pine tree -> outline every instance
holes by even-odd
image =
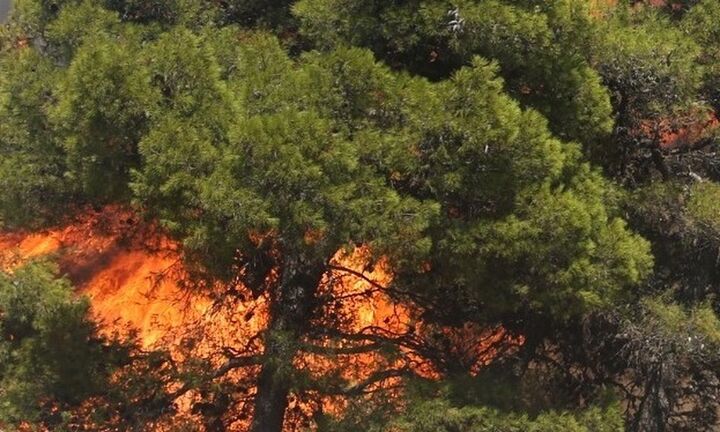
[[[316,423],[327,430],[552,430],[620,430],[617,405],[607,401],[607,388],[615,388],[628,410],[629,431],[707,430],[717,426],[717,333],[718,167],[715,111],[718,107],[717,1],[673,2],[679,6],[654,7],[646,2],[623,2],[605,7],[569,0],[407,1],[304,0],[264,2],[224,1],[19,0],[0,38],[0,227],[11,230],[46,226],[88,205],[119,203],[133,206],[181,244],[191,289],[204,290],[230,322],[244,322],[236,306],[249,301],[267,302],[267,326],[208,355],[188,346],[180,365],[162,353],[137,354],[129,341],[119,366],[87,316],[87,303],[70,296],[71,286],[45,266],[31,265],[0,277],[0,379],[0,421],[56,427],[68,419],[43,416],[44,400],[81,419],[83,405],[109,387],[102,424],[108,427],[153,427],[182,419],[175,405],[186,394],[196,395],[191,410],[208,430],[232,427],[236,413],[253,412],[252,431],[278,431],[301,414],[289,410],[290,401],[337,395],[353,403],[342,419],[318,414]],[[364,274],[337,262],[340,254],[363,255],[367,269],[386,265],[393,281],[372,287],[408,309],[412,324],[396,335],[347,328],[351,317],[340,308],[331,284]],[[364,381],[352,382],[333,369],[318,377],[297,363],[311,354],[335,363],[354,352],[378,355],[378,370]],[[479,353],[461,350],[467,328],[501,331],[509,337],[486,347],[495,360],[478,373]],[[403,404],[382,407],[361,395],[390,377],[409,385]],[[420,357],[440,378],[415,395],[410,391],[418,370],[408,365]],[[200,326],[193,333],[198,340],[209,337]]]

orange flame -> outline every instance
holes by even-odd
[[[217,353],[224,347],[250,346],[253,352],[262,353],[262,344],[257,336],[264,329],[267,319],[266,298],[248,296],[239,301],[212,301],[212,290],[193,292],[180,285],[186,277],[179,247],[151,224],[140,220],[132,211],[118,206],[108,206],[100,211],[88,211],[66,226],[35,233],[0,233],[0,267],[10,268],[30,259],[51,255],[58,261],[61,271],[69,277],[81,293],[90,297],[93,313],[109,332],[136,330],[145,349],[161,344],[180,356],[199,353],[218,366],[226,359]],[[392,281],[392,273],[383,259],[369,269],[370,254],[366,248],[357,248],[351,253],[339,251],[332,261],[335,269],[326,275],[319,290],[332,300],[324,307],[324,319],[337,319],[333,326],[344,332],[358,334],[406,335],[421,332],[422,326],[411,309],[393,301],[384,289]],[[406,346],[400,348],[402,355],[389,359],[372,349],[364,350],[362,344],[355,345],[356,352],[344,342],[329,337],[319,342],[320,346],[341,354],[324,355],[305,351],[296,358],[296,367],[312,376],[335,376],[352,385],[362,382],[378,371],[399,368],[410,362],[415,373],[430,378],[437,378],[440,373]],[[508,336],[501,329],[485,330],[467,328],[458,334],[443,330],[450,339],[473,341],[471,335],[481,336],[467,352],[483,352],[480,348]],[[341,397],[317,397],[313,408],[307,401],[291,400],[290,407],[295,410],[319,410],[332,413],[341,412],[345,404]],[[400,383],[399,376],[389,375],[368,388],[392,389]],[[189,393],[179,405],[188,407],[194,396]],[[490,360],[485,357],[471,367],[475,371]],[[255,374],[256,370],[245,370],[232,373]]]
[[[83,215],[75,222],[67,226],[37,233],[12,233],[0,235],[0,254],[9,265],[54,254],[60,265],[61,271],[69,277],[83,294],[90,297],[94,315],[113,330],[130,327],[138,330],[140,339],[146,347],[152,345],[162,336],[161,327],[181,325],[185,320],[183,315],[188,312],[177,301],[186,297],[172,277],[161,277],[174,269],[180,258],[176,245],[150,227],[138,222],[132,212],[115,206],[110,206],[98,212],[91,211]],[[201,312],[209,302],[195,299],[188,303]]]

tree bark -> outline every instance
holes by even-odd
[[[669,403],[664,384],[664,366],[662,362],[658,362],[648,373],[649,375],[646,382],[644,390],[644,397],[638,411],[635,415],[635,420],[634,431],[639,432],[664,432],[667,427],[667,421],[669,410]]]
[[[290,388],[288,384],[288,380],[281,377],[281,370],[272,359],[268,359],[263,366],[258,381],[257,393],[255,399],[254,414],[251,431],[256,432],[281,432],[284,420],[284,416],[288,403],[288,397]],[[269,353],[277,351],[278,346],[268,346],[265,351]]]
[[[313,315],[317,289],[324,272],[324,265],[309,264],[300,259],[295,258],[284,261],[280,282],[271,303],[268,327],[266,331],[263,361],[257,385],[254,408],[254,415],[251,427],[251,432],[281,432],[288,403],[288,398],[292,384],[293,360],[298,351],[297,347]]]

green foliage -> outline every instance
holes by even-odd
[[[261,27],[286,27],[290,22],[289,10],[291,2],[288,0],[271,0],[259,2],[251,0],[228,0],[223,6],[221,15],[223,22],[236,23],[243,25],[253,25]]]
[[[37,37],[43,35],[48,24],[56,18],[61,10],[67,5],[77,4],[78,0],[18,0],[13,2],[12,20],[16,22],[23,34],[29,37]]]
[[[505,414],[483,407],[471,407],[453,408],[439,401],[430,401],[422,404],[408,413],[406,417],[395,422],[387,430],[422,432],[450,431],[477,432],[518,432],[522,431],[543,432],[548,432],[560,430],[571,432],[619,432],[624,430],[619,408],[615,408],[604,411],[594,408],[575,416],[567,413],[544,413],[533,419],[520,415]]]
[[[74,57],[64,77],[60,80],[55,94],[58,101],[51,112],[52,117],[63,140],[70,180],[90,199],[105,200],[116,198],[125,192],[129,171],[137,162],[137,142],[143,132],[147,116],[147,109],[156,93],[150,86],[150,77],[146,70],[139,67],[131,45],[119,43],[96,36],[93,41],[83,44]]]
[[[157,115],[170,114],[183,117],[206,116],[205,121],[218,122],[231,116],[233,112],[227,112],[228,97],[224,83],[220,81],[220,73],[219,66],[202,39],[187,29],[180,27],[164,33],[144,52],[154,87],[160,90],[162,97]]]
[[[539,2],[508,0],[451,2],[432,0],[398,3],[375,1],[332,0],[300,0],[293,7],[302,33],[319,48],[325,50],[345,44],[365,46],[390,65],[439,80],[449,78],[454,71],[469,64],[475,54],[496,61],[505,80],[505,90],[524,106],[536,109],[548,119],[550,130],[558,137],[579,142],[594,161],[624,182],[640,182],[647,174],[648,150],[658,144],[649,132],[657,122],[673,122],[694,110],[701,110],[707,102],[717,105],[715,59],[711,25],[715,6],[713,2],[686,2],[679,10],[680,2],[672,2],[671,15],[626,1],[602,14],[597,3],[562,0]]]
[[[702,48],[700,62],[704,69],[704,77],[703,92],[706,99],[713,107],[717,111],[720,107],[720,71],[720,4],[710,0],[704,0],[693,6],[684,18],[682,26]]]
[[[179,10],[179,5],[180,1],[174,0],[169,1],[165,0],[105,0],[105,5],[109,10],[117,11],[123,20],[137,22],[151,22],[153,21],[170,24],[176,21]]]
[[[49,110],[54,138],[61,137],[62,176],[77,194],[96,203],[126,197],[130,171],[135,202],[153,212],[219,275],[231,272],[236,253],[253,254],[257,246],[250,235],[274,233],[287,249],[322,260],[344,246],[367,244],[377,253],[391,255],[399,271],[409,275],[397,281],[434,295],[452,286],[471,309],[485,303],[479,321],[523,309],[566,315],[613,302],[626,287],[639,282],[651,267],[646,244],[628,232],[609,207],[609,187],[598,174],[581,162],[577,146],[552,139],[545,120],[534,111],[524,111],[502,92],[507,86],[496,74],[514,75],[516,70],[537,70],[525,61],[532,58],[549,68],[539,77],[524,76],[520,81],[543,83],[558,74],[552,70],[559,54],[552,44],[581,40],[588,44],[593,35],[581,34],[588,12],[560,2],[537,13],[523,5],[489,4],[492,15],[469,3],[461,8],[467,27],[461,35],[476,47],[461,55],[462,59],[478,51],[498,59],[499,68],[478,58],[447,81],[434,84],[397,74],[377,64],[369,52],[340,46],[326,53],[310,52],[293,63],[273,38],[228,28],[217,30],[206,28],[198,34],[181,26],[161,33],[154,42],[143,42],[143,32],[87,1],[76,6],[66,5],[48,28],[52,45],[63,48],[72,59],[51,91],[55,101]],[[530,42],[532,56],[508,48],[509,41]],[[437,271],[416,276],[420,261],[430,262]],[[575,46],[568,64],[587,68]],[[554,40],[553,28],[580,33]],[[477,38],[485,29],[505,29],[491,38]],[[438,4],[427,4],[423,12],[434,18]],[[319,236],[320,241],[308,244],[307,233]],[[312,5],[299,2],[298,15]],[[519,89],[515,78],[508,87]]]
[[[56,218],[69,195],[71,188],[65,177],[65,162],[63,152],[47,112],[52,104],[51,91],[60,73],[51,62],[29,48],[5,54],[0,61],[0,154],[0,226],[9,227],[26,226]]]
[[[690,198],[687,204],[687,209],[688,213],[701,228],[708,229],[715,236],[720,235],[720,185],[713,182],[695,183],[690,191]]]
[[[577,148],[557,141],[545,130],[545,121],[533,111],[523,111],[501,92],[502,85],[494,76],[494,67],[478,59],[473,67],[460,70],[441,92],[447,99],[439,111],[448,114],[439,130],[426,130],[427,124],[415,126],[422,133],[420,166],[423,171],[414,174],[424,179],[423,190],[435,196],[442,205],[445,217],[438,219],[432,229],[434,240],[429,262],[433,271],[398,279],[414,290],[422,290],[442,299],[449,290],[459,294],[463,309],[476,320],[493,319],[509,312],[532,311],[546,313],[561,319],[588,309],[612,303],[626,287],[638,283],[650,270],[652,262],[648,255],[648,244],[627,231],[623,222],[613,215],[610,188],[598,173],[580,161]],[[459,313],[453,306],[451,314]]]
[[[674,333],[716,345],[720,331],[711,302],[684,304],[654,299],[638,302],[637,287],[652,275],[645,291],[666,289],[689,274],[703,275],[702,286],[713,286],[712,259],[705,270],[687,254],[680,276],[669,277],[671,259],[718,234],[717,183],[707,181],[685,186],[676,181],[626,193],[585,160],[584,153],[616,175],[631,166],[691,149],[659,148],[659,136],[648,136],[650,127],[702,111],[712,99],[717,67],[714,2],[702,1],[682,16],[622,6],[599,18],[585,2],[512,0],[391,2],[346,0],[252,1],[20,0],[12,23],[3,30],[0,62],[0,225],[11,228],[40,226],[62,216],[69,206],[131,201],[181,242],[188,265],[213,278],[245,283],[254,296],[267,298],[273,319],[264,341],[263,370],[273,370],[287,388],[312,388],[311,377],[294,370],[295,351],[318,340],[314,329],[338,324],[325,314],[329,296],[316,288],[338,250],[365,247],[392,267],[394,300],[407,302],[428,328],[471,323],[527,336],[516,358],[501,367],[525,369],[542,347],[558,348],[549,356],[573,374],[592,373],[594,389],[567,393],[562,406],[519,405],[509,394],[507,405],[471,396],[498,383],[456,386],[450,402],[433,394],[412,401],[398,419],[347,417],[327,429],[462,431],[616,431],[622,429],[617,406],[574,411],[582,397],[626,373],[618,363],[557,354],[564,327],[579,327],[590,313],[613,315],[624,302],[641,309],[650,338],[638,329],[637,340],[669,341]],[[98,392],[110,376],[102,356],[106,345],[86,319],[87,303],[71,296],[68,283],[43,266],[32,265],[0,278],[0,328],[6,336],[0,344],[0,420],[45,422],[47,403],[67,410]],[[140,400],[149,418],[173,405],[162,390],[177,373],[160,354],[147,356],[165,376],[149,378],[157,368],[142,365],[106,394],[123,409]],[[187,386],[211,388],[200,397],[232,405],[238,397],[209,372],[184,376]],[[406,336],[421,353],[426,333]],[[537,387],[570,378],[549,374]],[[663,369],[638,360],[639,372]],[[652,245],[632,231],[637,227],[654,241]],[[525,398],[549,393],[525,388]],[[638,359],[641,343],[628,347]],[[207,363],[188,358],[189,368]]]
[[[218,270],[229,269],[238,247],[250,254],[255,247],[247,233],[273,233],[283,240],[283,248],[320,259],[345,245],[365,244],[396,259],[398,265],[416,266],[420,259],[438,259],[438,271],[429,276],[453,282],[466,298],[488,303],[491,317],[527,304],[533,309],[554,309],[555,303],[570,314],[606,303],[626,286],[638,283],[651,267],[646,246],[605,210],[608,187],[598,174],[581,162],[575,146],[564,146],[548,134],[545,121],[533,111],[524,112],[502,93],[503,83],[495,78],[496,68],[478,59],[473,67],[460,70],[451,82],[435,84],[395,76],[375,63],[367,51],[344,49],[306,56],[294,69],[275,43],[262,36],[249,36],[233,62],[230,52],[223,52],[223,67],[199,51],[194,55],[186,47],[202,42],[183,43],[183,58],[174,44],[189,36],[176,35],[158,42],[162,48],[152,57],[160,69],[175,65],[173,80],[164,92],[168,96],[164,115],[141,141],[142,169],[137,171],[133,187],[140,203],[150,204],[166,225],[184,237],[187,246]],[[441,289],[434,279],[424,288],[425,276],[406,278],[421,289]],[[419,233],[432,222],[433,250],[428,256],[430,241]],[[502,262],[508,273],[506,280],[489,270]],[[307,244],[307,232],[318,233],[320,242]],[[455,217],[432,218],[439,207]],[[182,81],[193,79],[192,93],[187,93]],[[231,121],[229,112],[245,116]],[[398,188],[386,182],[393,175]],[[403,148],[418,155],[409,159]]]
[[[391,64],[400,64],[412,70],[434,78],[445,78],[454,70],[470,61],[475,54],[498,61],[510,93],[525,103],[536,108],[549,118],[551,129],[562,137],[590,143],[608,134],[612,128],[611,107],[607,92],[601,85],[599,76],[583,58],[594,37],[594,24],[591,20],[588,8],[577,2],[558,0],[540,6],[526,2],[493,1],[480,3],[471,1],[452,3],[444,1],[426,1],[401,4],[372,1],[324,0],[303,0],[296,3],[293,10],[300,20],[302,32],[322,48],[346,43],[368,47]]]
[[[66,62],[70,60],[80,46],[87,41],[92,41],[98,38],[105,39],[113,39],[121,36],[124,30],[117,15],[101,7],[92,1],[87,0],[74,6],[64,7],[58,14],[57,18],[48,24],[46,31],[47,42],[54,55]]]
[[[140,350],[132,333],[122,337],[100,332],[99,325],[91,318],[89,298],[77,294],[68,279],[58,276],[58,268],[48,261],[33,261],[25,264],[9,273],[0,271],[0,423],[6,428],[49,430],[75,430],[79,424],[83,427],[122,430],[143,428],[174,410],[167,399],[166,386],[177,379],[166,352]]]
[[[720,185],[711,181],[704,181],[685,185],[678,182],[661,183],[644,188],[632,195],[634,210],[644,219],[655,219],[657,223],[650,227],[650,220],[647,225],[649,229],[658,230],[664,228],[670,233],[677,234],[686,243],[696,246],[700,237],[711,243],[719,239],[720,231]]]
[[[593,407],[577,412],[561,412],[547,411],[533,417],[521,414],[500,411],[489,407],[471,405],[456,407],[443,399],[431,399],[413,402],[399,415],[385,421],[379,420],[376,413],[366,413],[366,417],[357,417],[358,424],[352,421],[328,422],[319,429],[324,432],[334,432],[363,430],[375,432],[387,431],[408,432],[552,432],[556,431],[573,432],[620,432],[625,430],[620,408],[614,404],[606,408]]]
[[[168,203],[155,207],[167,225],[182,232],[190,249],[201,250],[208,262],[220,263],[227,268],[238,246],[253,249],[248,233],[277,233],[288,252],[300,252],[316,259],[329,255],[345,244],[369,244],[382,251],[424,248],[421,237],[414,246],[411,242],[414,230],[420,231],[433,207],[399,195],[385,184],[384,175],[360,161],[359,143],[334,133],[333,118],[340,124],[366,113],[367,109],[350,98],[367,97],[363,88],[353,92],[340,76],[336,78],[343,88],[310,87],[317,84],[333,85],[317,59],[309,60],[307,69],[294,72],[281,66],[290,62],[279,48],[266,37],[251,36],[239,52],[227,84],[218,75],[203,73],[209,88],[236,90],[239,116],[226,131],[218,119],[229,118],[227,106],[223,107],[222,93],[212,99],[207,92],[197,92],[202,104],[192,107],[192,116],[177,119],[186,109],[173,106],[173,114],[153,128],[140,144],[145,170],[137,173],[134,188],[144,203]],[[338,55],[344,57],[346,68],[358,61],[367,71],[377,67],[365,53],[349,51]],[[327,108],[330,118],[323,118],[320,108],[325,101],[345,97]],[[308,245],[307,232],[319,233],[320,242]],[[183,46],[183,59],[189,59],[186,44],[163,50],[165,54]],[[342,111],[347,105],[362,111],[357,114]],[[176,136],[183,136],[182,145],[178,147]],[[217,64],[202,69],[216,70]],[[326,96],[321,102],[316,93]],[[200,208],[203,218],[196,217]]]
[[[669,169],[662,153],[663,140],[670,133],[693,125],[708,108],[702,95],[703,81],[703,68],[700,63],[702,49],[686,31],[676,25],[670,17],[651,8],[627,9],[621,8],[598,25],[599,36],[589,53],[590,61],[602,77],[603,83],[610,92],[616,120],[612,143],[592,148],[591,157],[622,183],[633,185],[648,183],[652,178],[651,168],[656,168],[664,178],[669,178]]]
[[[95,326],[88,318],[89,303],[87,299],[74,297],[69,281],[56,277],[57,269],[45,263],[32,263],[19,268],[11,274],[0,273],[0,422],[16,424],[22,421],[60,422],[64,411],[81,403],[90,396],[103,391],[116,356],[107,342],[97,336]]]
[[[650,322],[654,322],[657,327],[656,331],[677,340],[684,345],[687,336],[687,343],[692,343],[694,339],[702,339],[703,343],[717,345],[720,341],[720,321],[709,304],[701,304],[688,310],[680,305],[664,301],[660,298],[648,298],[644,300],[644,305],[649,312]]]
[[[620,16],[604,22],[601,28],[604,36],[594,50],[594,61],[612,95],[623,126],[629,127],[630,123],[659,117],[672,115],[673,111],[695,100],[694,98],[701,82],[701,71],[697,66],[696,61],[700,53],[700,47],[678,29],[672,27],[665,18],[651,14],[639,23],[627,22],[633,18]]]

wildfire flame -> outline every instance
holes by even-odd
[[[0,268],[11,269],[25,261],[50,255],[57,261],[61,270],[76,286],[79,293],[90,297],[93,314],[108,332],[136,331],[143,346],[148,349],[158,345],[170,348],[176,356],[201,354],[218,366],[225,360],[220,354],[225,347],[243,347],[256,353],[262,353],[261,333],[267,323],[267,300],[263,297],[243,296],[237,301],[214,301],[211,290],[189,290],[182,284],[187,276],[183,267],[181,249],[151,223],[142,220],[131,210],[118,206],[108,206],[100,210],[87,211],[70,224],[41,232],[19,233],[0,233]],[[357,248],[352,252],[339,251],[333,260],[335,270],[328,273],[321,283],[320,292],[332,300],[323,308],[324,319],[338,319],[333,324],[341,331],[357,334],[407,335],[421,332],[422,325],[407,307],[392,301],[382,288],[392,281],[392,273],[383,260],[368,269],[369,253],[365,248]],[[352,349],[332,337],[320,341],[320,346],[336,354],[304,352],[296,357],[296,368],[312,376],[336,376],[349,383],[361,383],[378,371],[398,369],[409,361],[415,373],[432,379],[441,375],[432,365],[413,353],[411,345],[401,347],[404,358],[386,359],[374,349],[364,350],[361,344]],[[478,329],[469,327],[456,333],[444,329],[445,337],[465,342],[467,353],[476,354],[500,339],[508,337],[502,329]],[[345,407],[343,397],[319,396],[312,403],[297,399],[290,400],[290,410],[307,411],[307,418],[310,410],[337,413]],[[377,388],[392,389],[400,383],[400,376],[389,374],[365,390]],[[483,358],[476,355],[469,369],[476,371],[498,353],[488,351]],[[189,393],[179,405],[189,407],[194,396]],[[232,373],[254,374],[258,371],[249,368]],[[236,427],[242,430],[246,423]]]
[[[46,256],[54,256],[58,261],[62,273],[68,276],[82,294],[90,298],[94,315],[110,329],[118,330],[129,326],[138,330],[140,339],[146,347],[150,346],[162,336],[162,329],[171,326],[181,326],[191,311],[184,307],[189,303],[198,313],[207,308],[208,302],[198,298],[181,305],[178,301],[187,297],[172,277],[161,277],[175,268],[180,259],[176,245],[153,229],[140,223],[131,211],[114,206],[110,206],[100,211],[89,211],[67,226],[36,233],[12,233],[0,235],[0,254],[4,259],[7,268],[25,261]]]

